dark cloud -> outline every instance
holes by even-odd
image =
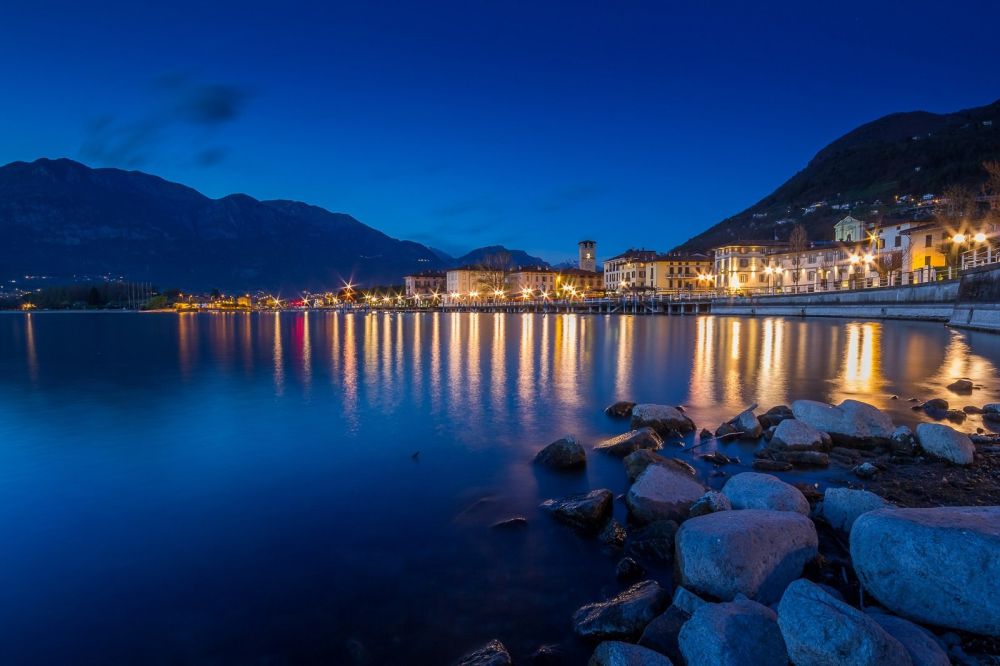
[[[204,131],[212,131],[237,119],[242,113],[250,97],[249,91],[234,85],[196,83],[183,74],[168,74],[153,80],[154,99],[151,111],[137,119],[120,118],[109,114],[94,120],[88,125],[80,151],[82,157],[95,162],[130,167],[140,166],[151,161],[167,141],[176,144],[176,130],[187,128],[203,128],[197,139],[204,142],[210,138]],[[219,164],[226,156],[226,148],[216,146],[199,149],[194,147],[193,163],[204,168]]]

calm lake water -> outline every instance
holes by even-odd
[[[0,664],[168,664],[185,663],[348,664],[364,650],[372,663],[445,664],[492,638],[503,639],[517,660],[544,643],[558,643],[576,660],[589,652],[570,636],[570,615],[580,605],[617,591],[613,558],[597,544],[558,526],[536,508],[540,500],[604,486],[620,494],[628,485],[619,460],[593,454],[585,474],[562,476],[533,468],[532,455],[546,443],[570,432],[586,445],[624,430],[601,411],[617,398],[684,405],[698,426],[713,428],[753,401],[765,408],[804,396],[833,402],[856,397],[890,410],[899,424],[917,420],[905,398],[948,395],[943,386],[964,375],[986,386],[970,402],[1000,401],[1000,335],[955,332],[937,324],[758,318],[455,314],[200,314],[43,313],[0,317]],[[489,529],[491,523],[521,513],[530,525],[518,534]],[[721,449],[750,463],[753,446],[733,442]],[[669,451],[694,463],[692,453]],[[668,584],[670,572],[653,572]]]

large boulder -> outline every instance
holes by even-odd
[[[870,404],[848,399],[837,406],[810,400],[798,400],[792,403],[792,411],[796,419],[804,422],[815,429],[829,434],[834,443],[858,446],[871,446],[888,441],[894,429],[891,418]]]
[[[636,404],[632,410],[631,427],[635,429],[642,427],[651,427],[663,436],[674,436],[693,431],[695,427],[693,422],[680,410],[674,406],[651,404]]]
[[[504,645],[499,640],[493,640],[481,648],[467,655],[457,662],[455,666],[510,666],[512,662],[509,654]]]
[[[667,656],[674,662],[683,664],[683,657],[680,651],[678,640],[681,629],[691,616],[689,613],[677,606],[672,604],[661,614],[652,620],[647,626],[640,637],[638,644]]]
[[[925,453],[960,465],[970,465],[973,461],[975,448],[969,436],[955,430],[949,426],[935,423],[922,423],[916,426],[916,438]]]
[[[1000,508],[995,507],[952,507],[897,509],[881,509],[864,514],[855,521],[850,536],[850,548],[853,565],[863,586],[886,607],[896,613],[920,622],[994,636],[1000,635]]]
[[[629,555],[636,558],[658,562],[669,562],[673,557],[675,537],[678,527],[676,522],[672,520],[658,520],[637,528],[631,529],[626,550]]]
[[[670,659],[662,654],[644,647],[619,641],[605,641],[598,645],[588,662],[588,666],[672,666]]]
[[[749,440],[754,440],[759,439],[762,434],[763,429],[758,418],[754,412],[754,406],[745,410],[735,417],[729,423],[739,435],[740,439]]]
[[[706,490],[703,485],[690,476],[678,470],[659,465],[649,465],[639,476],[626,495],[626,502],[631,516],[637,523],[644,523],[660,520],[674,520],[678,522],[687,518],[690,506],[702,496]]]
[[[829,449],[832,440],[829,435],[814,428],[805,422],[797,419],[785,419],[778,424],[768,444],[768,448],[779,450],[796,451],[803,451]]]
[[[720,511],[732,510],[733,508],[729,499],[723,494],[717,491],[708,491],[691,506],[689,512],[689,517],[696,517]]]
[[[636,640],[652,619],[664,611],[670,602],[670,595],[656,581],[648,580],[635,584],[610,600],[585,605],[575,612],[572,619],[574,632],[581,637],[595,639],[617,639]]]
[[[797,666],[907,666],[911,664],[910,656],[902,645],[866,614],[833,597],[816,584],[801,578],[790,584],[781,599],[778,609],[778,623],[784,638],[790,660]]]
[[[675,552],[678,583],[693,591],[728,601],[741,593],[752,599],[768,604],[778,600],[787,585],[801,575],[804,565],[817,555],[818,539],[814,524],[809,518],[797,512],[747,509],[714,513],[688,520],[679,529],[676,537]]]
[[[856,519],[867,512],[892,506],[891,504],[878,495],[869,491],[844,488],[827,488],[824,493],[821,509],[822,517],[835,529],[849,533]]]
[[[584,494],[558,499],[550,499],[543,502],[540,507],[551,513],[556,519],[577,529],[589,532],[598,532],[608,521],[612,514],[613,494],[608,489],[597,489]]]
[[[578,469],[586,465],[586,454],[582,446],[571,436],[567,436],[550,444],[537,453],[535,462],[554,469]]]
[[[680,631],[678,640],[680,650],[687,666],[787,666],[788,656],[782,635],[777,623],[777,616],[774,611],[754,601],[741,599],[729,603],[707,604],[696,611]]]
[[[769,409],[758,417],[762,427],[766,429],[772,427],[777,426],[782,420],[795,418],[790,408],[785,405],[779,405]]]
[[[722,488],[722,494],[729,499],[733,509],[756,509],[780,511],[792,511],[807,515],[810,511],[809,504],[802,492],[772,475],[756,472],[744,472],[732,476]]]
[[[607,415],[616,418],[626,418],[631,416],[631,413],[636,403],[629,401],[618,401],[609,406],[604,410]]]
[[[633,452],[641,449],[650,450],[657,450],[662,448],[663,440],[655,430],[649,427],[642,427],[631,431],[599,442],[594,449],[620,457],[624,457]]]
[[[659,455],[648,449],[640,449],[630,453],[624,457],[623,462],[627,476],[630,482],[634,482],[648,466],[656,464],[657,465],[672,466],[669,459]]]
[[[945,649],[935,636],[926,629],[904,619],[872,608],[866,611],[871,618],[877,623],[891,636],[901,643],[908,653],[914,666],[950,666],[951,662]]]

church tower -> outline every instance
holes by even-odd
[[[579,242],[579,260],[578,265],[579,269],[592,272],[596,272],[596,242],[592,240],[584,240]]]

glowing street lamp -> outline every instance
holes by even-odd
[[[985,242],[986,238],[986,234],[982,232],[980,232],[975,234],[974,238],[975,242],[980,243],[981,243]]]
[[[966,242],[967,238],[966,234],[962,233],[956,233],[953,237],[953,242],[959,244]]]

